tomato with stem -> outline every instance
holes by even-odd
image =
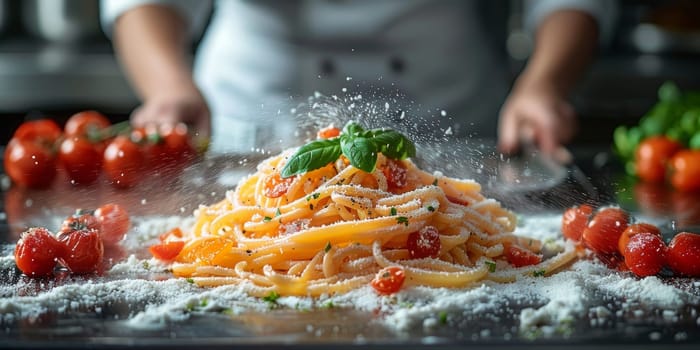
[[[93,110],[88,110],[73,114],[66,122],[64,129],[66,136],[72,136],[85,137],[93,141],[101,141],[110,136],[104,134],[104,131],[111,126],[110,120],[102,114]]]

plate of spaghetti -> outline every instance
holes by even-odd
[[[320,130],[318,139],[296,149],[290,149],[261,161],[255,172],[245,177],[219,201],[211,205],[199,207],[195,212],[195,223],[190,232],[163,238],[163,245],[173,240],[185,242],[172,265],[173,275],[187,279],[200,286],[243,285],[251,295],[262,297],[270,295],[318,296],[344,293],[370,284],[379,294],[391,294],[406,286],[467,287],[485,280],[509,282],[523,275],[549,275],[573,261],[577,254],[573,246],[562,247],[558,252],[543,252],[543,244],[539,240],[514,234],[517,216],[497,201],[482,194],[480,184],[472,180],[459,179],[420,169],[410,160],[416,149],[406,137],[390,129],[366,130],[356,122],[349,122],[342,130],[332,127]]]

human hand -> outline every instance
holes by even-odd
[[[193,137],[197,143],[204,142],[208,142],[210,131],[210,112],[207,104],[204,98],[198,90],[193,90],[157,95],[153,96],[145,101],[143,105],[134,110],[131,115],[131,123],[136,127],[144,127],[150,124],[161,125],[170,125],[174,126],[178,123],[185,123],[191,128]]]
[[[535,145],[542,152],[551,156],[560,161],[565,162],[569,161],[570,156],[562,146],[573,138],[577,130],[577,119],[573,107],[554,85],[546,83],[537,83],[519,82],[515,87],[502,107],[499,123],[499,136],[498,145],[500,150],[508,155],[518,152],[521,146],[526,143]]]

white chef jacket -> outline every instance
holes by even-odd
[[[209,19],[194,61],[195,80],[208,102],[212,113],[212,150],[223,152],[247,152],[253,147],[287,147],[296,124],[290,117],[294,107],[316,93],[350,99],[357,105],[372,103],[378,106],[371,113],[388,113],[384,121],[393,120],[424,132],[495,137],[499,109],[508,91],[508,70],[503,56],[488,36],[476,1],[384,0],[253,0],[190,1],[186,0],[102,0],[102,20],[107,34],[111,33],[111,25],[120,14],[137,5],[149,3],[169,4],[180,12],[187,21],[193,35],[197,34]],[[542,0],[527,2],[527,26],[534,27],[551,12],[564,8],[579,9],[589,13],[597,19],[604,36],[611,31],[614,5],[610,0]]]

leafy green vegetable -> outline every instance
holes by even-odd
[[[351,165],[366,172],[371,172],[375,170],[378,154],[381,153],[391,159],[404,159],[415,156],[416,150],[414,145],[408,138],[394,130],[380,129],[365,130],[358,124],[352,121],[347,123],[339,137],[331,139],[313,141],[301,147],[297,151],[289,160],[280,173],[285,178],[320,168],[336,160],[343,154],[349,160]]]

